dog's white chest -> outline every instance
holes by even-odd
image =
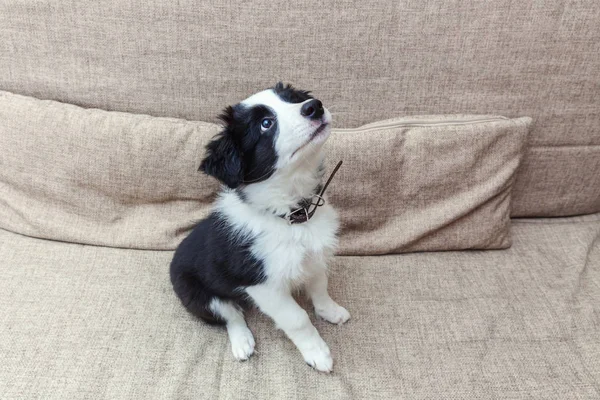
[[[338,218],[334,209],[328,203],[319,208],[311,219],[305,223],[290,225],[284,220],[272,214],[257,212],[243,203],[234,193],[226,192],[221,197],[217,204],[217,208],[225,217],[237,234],[251,241],[250,251],[262,263],[264,275],[268,282],[288,286],[300,283],[312,274],[316,268],[322,268],[326,261],[333,253],[337,244]]]
[[[337,215],[331,207],[321,207],[311,220],[303,224],[289,225],[283,221],[264,225],[262,233],[258,234],[252,247],[252,252],[262,260],[265,274],[268,280],[290,285],[300,283],[313,274],[316,268],[321,268],[326,263],[322,262],[333,254],[337,241],[336,235],[338,227]]]

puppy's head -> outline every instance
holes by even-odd
[[[226,108],[220,117],[224,125],[224,130],[207,145],[207,154],[199,168],[207,174],[213,176],[231,188],[235,188],[242,184],[250,184],[266,180],[279,170],[285,168],[294,168],[300,161],[320,151],[322,145],[330,134],[331,115],[319,100],[312,97],[308,91],[297,90],[290,85],[284,85],[280,82],[274,87],[253,95],[237,105]]]

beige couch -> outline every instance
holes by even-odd
[[[0,313],[0,399],[294,399],[298,398],[361,399],[600,399],[600,33],[600,7],[596,1],[478,2],[406,1],[396,2],[238,2],[82,2],[0,1]],[[456,184],[422,199],[423,220],[406,219],[407,179],[387,158],[376,186],[368,186],[376,166],[360,164],[357,151],[378,138],[378,157],[389,147],[407,152],[407,137],[425,138],[432,132],[404,130],[332,140],[332,157],[344,158],[345,168],[332,188],[332,198],[345,220],[341,251],[332,266],[331,295],[352,312],[352,321],[339,328],[315,319],[315,325],[332,349],[336,362],[331,376],[317,373],[302,363],[292,344],[263,316],[253,311],[247,316],[258,343],[256,354],[245,364],[233,361],[224,331],[204,325],[186,314],[171,291],[167,270],[173,248],[197,218],[205,215],[216,190],[214,183],[198,176],[193,167],[206,140],[219,128],[212,124],[220,109],[281,79],[314,91],[333,112],[337,128],[353,128],[384,119],[427,114],[502,115],[513,119],[515,136],[502,135],[502,147],[474,140],[448,147],[464,154],[479,151],[470,171],[461,169],[460,193],[469,193],[485,181],[489,190],[436,205]],[[373,213],[363,196],[386,181],[393,184]],[[151,234],[135,223],[149,218],[157,229]],[[495,119],[490,132],[509,132]],[[526,148],[510,140],[523,140],[528,129]],[[417,253],[413,250],[456,250]],[[385,219],[371,226],[374,216]]]

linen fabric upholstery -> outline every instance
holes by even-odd
[[[105,248],[34,239],[0,230],[0,272],[3,278],[0,295],[0,391],[3,400],[52,399],[290,399],[307,398],[388,400],[405,399],[529,399],[534,398],[593,399],[598,397],[600,338],[597,318],[600,308],[600,215],[573,218],[515,221],[513,228],[514,244],[509,250],[418,253],[385,256],[335,257],[331,265],[330,294],[353,314],[351,321],[340,327],[317,319],[303,295],[298,298],[334,354],[334,371],[331,375],[319,374],[300,361],[297,349],[265,314],[252,310],[247,313],[247,321],[257,340],[257,353],[245,363],[234,361],[225,329],[204,324],[186,312],[172,291],[167,268],[173,252]]]
[[[382,254],[412,251],[467,249],[498,249],[510,246],[510,199],[515,174],[523,154],[531,119],[526,117],[514,119],[490,116],[449,115],[412,117],[383,121],[352,130],[337,130],[329,146],[328,161],[331,170],[339,158],[345,161],[328,193],[333,204],[338,206],[342,217],[340,254]]]
[[[206,142],[220,129],[214,124],[88,109],[1,92],[0,98],[0,227],[27,235],[69,242],[130,248],[174,249],[199,219],[207,215],[219,184],[197,172]]]
[[[18,0],[0,2],[0,89],[37,97],[103,109],[212,122],[224,105],[232,104],[281,80],[312,90],[334,114],[337,127],[349,128],[402,115],[465,113],[532,117],[535,123],[529,139],[530,147],[517,177],[512,216],[556,216],[600,212],[600,188],[597,165],[600,158],[600,29],[600,2],[593,0],[570,2],[565,0],[469,2],[445,2],[440,0],[362,1],[308,1],[263,0],[250,2],[208,2],[149,0],[141,3],[114,0],[107,2],[64,0],[59,2]]]

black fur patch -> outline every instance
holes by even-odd
[[[224,122],[224,130],[207,145],[207,154],[199,168],[207,174],[213,176],[231,188],[235,188],[244,183],[260,182],[269,178],[274,171],[274,167],[277,161],[277,155],[275,149],[275,142],[278,132],[277,122],[272,110],[266,106],[258,105],[251,107],[245,107],[239,104],[233,107],[226,108],[219,118]],[[261,132],[261,121],[265,118],[272,118],[274,122],[270,129],[265,132]]]
[[[250,251],[253,239],[241,239],[233,237],[231,228],[220,214],[212,213],[209,217],[196,226],[190,235],[177,248],[170,266],[170,277],[175,292],[187,310],[194,315],[210,323],[220,324],[224,322],[210,311],[208,307],[212,299],[216,297],[225,300],[235,300],[238,304],[243,301],[243,294],[236,290],[241,287],[256,285],[264,282],[263,265],[262,261],[255,258]]]
[[[305,101],[313,98],[310,91],[299,90],[295,88],[289,84],[285,85],[281,82],[279,82],[273,88],[274,92],[278,95],[280,99],[286,102],[291,103],[301,103]]]

